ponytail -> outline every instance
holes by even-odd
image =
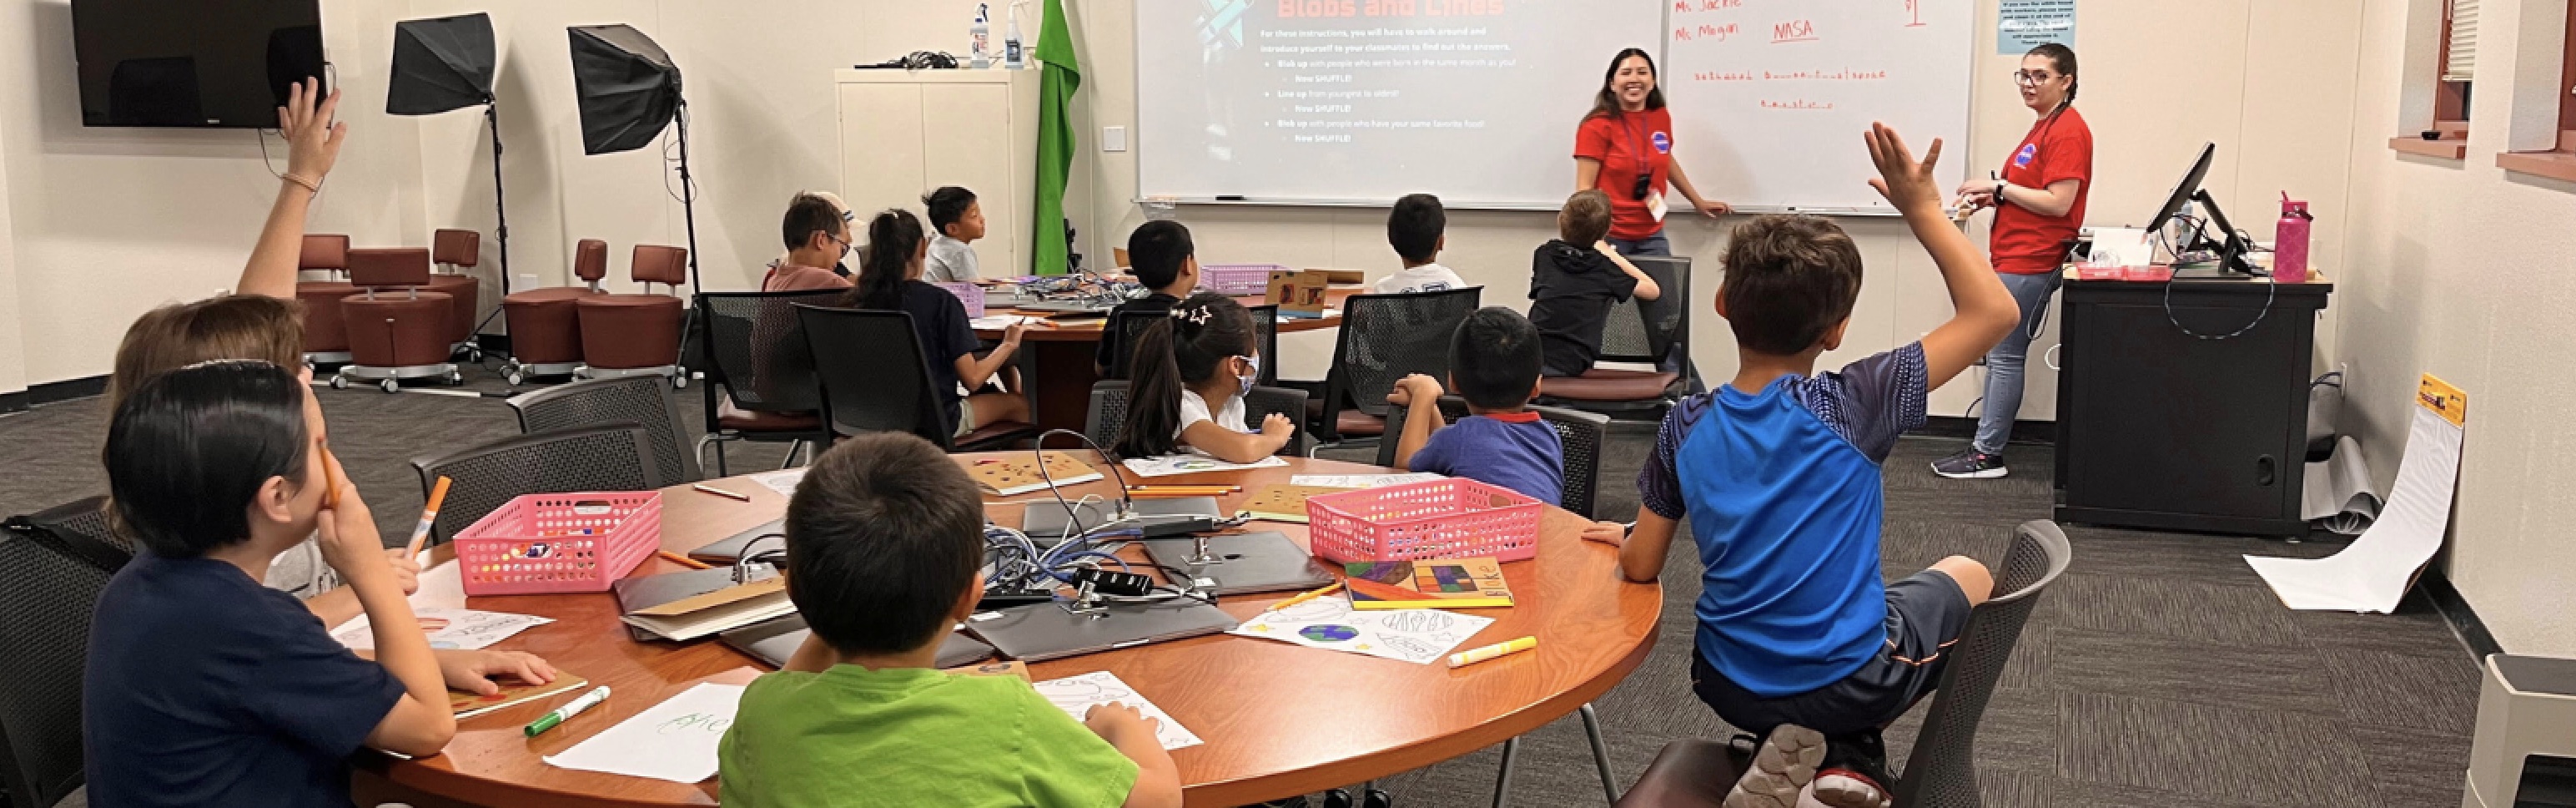
[[[1203,291],[1174,306],[1169,316],[1150,324],[1138,336],[1130,362],[1131,379],[1126,421],[1113,451],[1125,458],[1165,456],[1177,450],[1181,396],[1187,386],[1207,382],[1224,360],[1236,356],[1250,356],[1255,349],[1254,325],[1248,311],[1229,297]]]
[[[918,218],[904,209],[890,209],[876,215],[867,226],[869,246],[863,258],[859,276],[845,302],[849,307],[876,310],[892,310],[900,308],[902,284],[910,278],[910,269],[925,235]]]

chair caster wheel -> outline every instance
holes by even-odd
[[[347,380],[343,377],[335,376],[329,380],[329,386],[336,390],[344,390],[348,388]]]
[[[464,380],[460,372],[451,372],[445,376],[445,383],[450,386],[459,386],[463,384]]]
[[[519,371],[514,370],[506,373],[504,377],[508,384],[515,386],[525,383],[526,375]]]
[[[1383,790],[1377,789],[1367,789],[1363,802],[1363,808],[1392,808],[1393,802],[1391,794]]]
[[[674,390],[685,390],[688,383],[687,376],[675,376],[671,379]]]
[[[378,386],[386,393],[391,394],[400,392],[401,388],[399,382],[395,379],[390,379],[381,380]]]

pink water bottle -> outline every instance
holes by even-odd
[[[2276,225],[2275,251],[2272,271],[2274,281],[2282,283],[2304,283],[2307,278],[2310,241],[2313,217],[2308,210],[2308,202],[2301,200],[2291,200],[2284,191],[2282,202],[2282,214]]]

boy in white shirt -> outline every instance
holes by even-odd
[[[1445,247],[1445,212],[1439,199],[1431,194],[1413,194],[1398,200],[1388,216],[1388,235],[1390,243],[1403,260],[1405,268],[1380,280],[1372,290],[1379,294],[1413,293],[1463,288],[1469,285],[1451,270],[1436,263],[1437,254]]]
[[[932,230],[923,281],[971,283],[979,280],[978,258],[970,243],[985,236],[986,223],[975,194],[963,187],[947,186],[934,190],[923,198]]]

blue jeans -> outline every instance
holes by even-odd
[[[1637,240],[1606,239],[1621,256],[1637,256],[1641,255],[1669,257],[1672,255],[1669,241],[1660,227],[1656,232],[1646,238]]]
[[[2021,311],[2021,323],[1986,355],[1987,374],[1984,390],[1984,408],[1972,445],[1978,452],[1999,455],[2008,441],[2024,395],[2024,372],[2029,346],[2044,326],[2050,299],[2063,281],[2057,271],[2037,274],[2000,274],[2001,280]]]

